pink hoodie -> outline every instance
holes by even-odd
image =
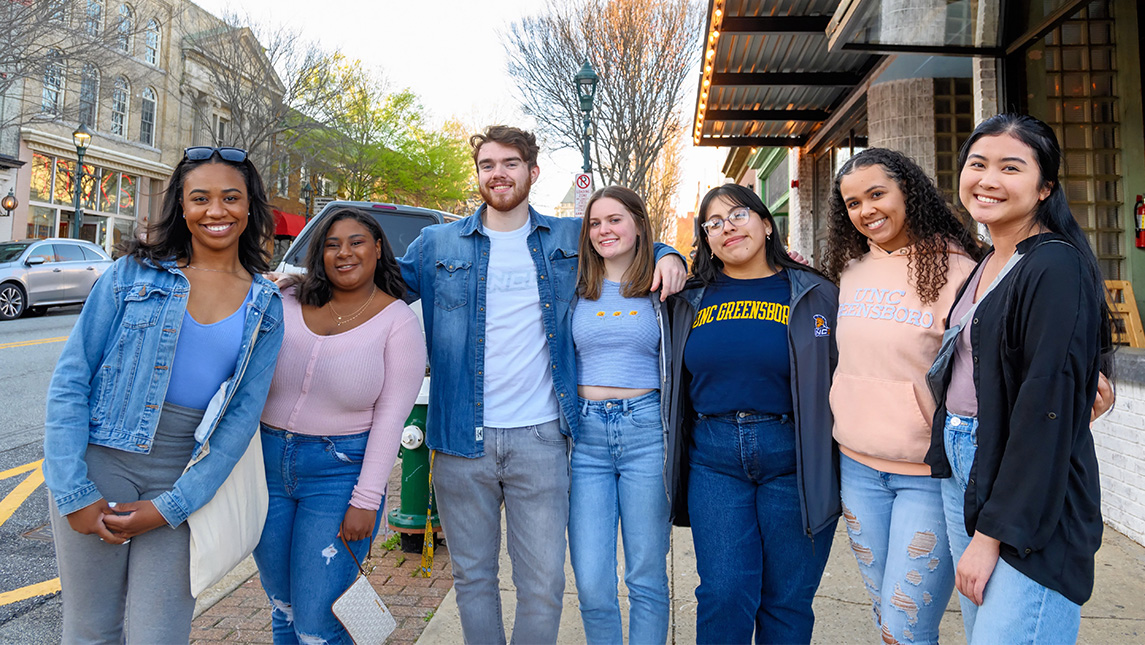
[[[889,254],[870,241],[871,252],[848,263],[841,275],[837,331],[839,358],[830,393],[830,402],[835,421],[833,434],[844,454],[874,469],[899,474],[930,475],[930,468],[922,462],[930,444],[931,424],[936,405],[924,379],[941,344],[946,318],[957,292],[974,267],[974,261],[955,245],[950,246],[947,280],[936,301],[924,306],[907,278],[908,257],[914,247],[905,247]]]

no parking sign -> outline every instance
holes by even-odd
[[[583,217],[588,200],[593,191],[591,174],[585,173],[579,173],[575,175],[574,186],[575,186],[574,195],[574,210],[576,218]]]

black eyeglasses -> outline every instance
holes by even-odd
[[[184,158],[193,161],[204,161],[210,159],[216,152],[223,160],[235,163],[241,163],[247,159],[247,151],[241,148],[227,147],[194,146],[186,148],[184,152]]]

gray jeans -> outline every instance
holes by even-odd
[[[517,595],[516,615],[512,633],[513,643],[555,643],[559,629],[565,583],[564,570],[569,502],[569,440],[560,433],[558,420],[539,425],[514,428],[484,428],[485,456],[471,460],[437,453],[433,475],[439,513],[448,545],[465,643],[473,645],[506,644],[498,579],[502,502],[505,506],[507,543]]]
[[[185,522],[174,530],[164,525],[136,537],[123,546],[105,543],[97,536],[76,533],[52,503],[51,520],[61,581],[64,613],[62,643],[188,643],[195,603],[189,587],[189,528]],[[193,433],[204,412],[165,403],[150,454],[136,454],[89,444],[86,455],[88,475],[108,502],[127,502],[151,499],[170,489],[189,461],[195,444]]]

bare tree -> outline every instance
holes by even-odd
[[[677,115],[669,123],[670,133],[666,142],[651,169],[644,191],[645,200],[653,235],[656,241],[667,241],[673,233],[676,225],[675,198],[681,183],[684,134]]]
[[[592,151],[595,169],[606,184],[621,184],[645,193],[661,150],[679,128],[676,111],[687,75],[697,60],[703,15],[695,0],[549,0],[546,12],[514,23],[504,37],[510,75],[516,80],[523,111],[537,119],[539,131],[557,146],[579,149],[582,144],[582,116],[572,80],[587,56],[600,78],[593,108],[594,138]]]
[[[68,103],[63,100],[63,91],[71,82],[82,83],[85,67],[104,70],[106,77],[128,58],[143,35],[149,16],[134,12],[109,14],[105,3],[91,3],[68,0],[0,0],[0,94],[0,151],[8,148],[5,144],[15,133],[14,129],[35,118],[59,119],[73,122],[82,120],[84,101]],[[46,80],[48,85],[40,92],[35,92]],[[100,97],[92,96],[90,101],[98,101]]]
[[[208,132],[213,144],[244,147],[266,168],[276,147],[290,146],[307,132],[322,127],[336,116],[338,99],[346,88],[344,76],[334,73],[339,57],[304,39],[300,31],[280,26],[259,25],[243,15],[229,14],[221,19],[224,24],[200,30],[188,29],[183,51],[204,74],[207,82],[191,83],[184,91],[196,113],[201,131]],[[223,128],[217,122],[219,109],[224,109],[229,118]]]

